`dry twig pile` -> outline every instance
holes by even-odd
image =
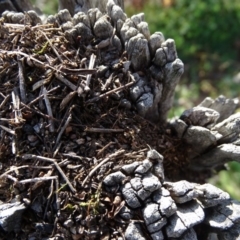
[[[200,239],[216,236],[220,239],[228,239],[229,235],[239,238],[240,205],[219,189],[207,184],[200,185],[217,169],[233,158],[239,160],[239,145],[240,119],[239,114],[232,115],[238,104],[238,99],[227,99],[222,96],[215,100],[208,98],[199,106],[184,112],[180,118],[167,122],[167,113],[171,106],[175,88],[183,71],[183,65],[177,55],[173,39],[165,40],[161,32],[150,35],[143,13],[128,18],[120,7],[113,1],[107,1],[105,7],[106,14],[97,8],[92,8],[85,12],[79,12],[72,17],[68,10],[63,10],[54,16],[49,16],[45,24],[33,10],[23,13],[5,12],[0,20],[0,157],[1,167],[0,184],[2,205],[0,215],[1,237],[28,239],[78,239]]]

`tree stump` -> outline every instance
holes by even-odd
[[[240,161],[239,147],[240,117],[239,113],[234,113],[239,103],[238,99],[229,99],[223,96],[216,99],[207,98],[199,105],[183,112],[179,118],[167,120],[167,114],[172,105],[175,89],[185,68],[178,56],[173,38],[165,40],[161,32],[150,34],[143,12],[128,18],[123,10],[123,1],[78,1],[59,1],[59,12],[43,21],[25,0],[18,9],[15,1],[0,1],[16,8],[9,8],[20,12],[4,11],[0,23],[0,157],[1,168],[0,177],[1,199],[0,211],[0,236],[14,239],[17,235],[23,239],[41,239],[51,237],[69,239],[221,239],[238,239],[240,235],[240,203],[230,198],[229,194],[206,182],[207,178],[224,167],[225,163],[232,160]]]

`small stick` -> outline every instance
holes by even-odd
[[[11,169],[1,175],[0,174],[0,179],[4,177],[9,173],[16,170],[24,168],[29,168],[29,165],[24,165],[22,166],[16,167],[12,166]]]
[[[59,151],[60,147],[62,146],[62,142],[61,141],[58,145],[54,144],[56,145],[56,149],[53,154],[54,159],[55,157]]]
[[[24,103],[26,103],[26,94],[25,83],[23,70],[23,66],[22,59],[21,61],[19,54],[18,57],[18,62],[19,74],[18,72],[19,80],[19,85],[20,93],[21,101]]]
[[[74,91],[77,89],[77,88],[78,87],[73,84],[68,80],[60,74],[56,73],[55,72],[55,77],[59,80],[65,84],[71,89]]]
[[[52,199],[50,199],[53,192],[53,186],[54,180],[51,181],[50,192],[47,198],[47,202],[44,213],[43,218],[44,219],[46,219],[46,216],[48,208],[50,204],[50,200]]]
[[[80,160],[81,161],[85,161],[83,160],[90,161],[92,160],[92,158],[84,157],[76,155],[73,153],[62,153],[62,155],[68,157]]]
[[[89,86],[91,81],[92,74],[88,74],[87,76],[86,83],[84,90],[85,92],[86,90],[86,92],[90,90]],[[96,57],[96,55],[92,54],[90,58],[89,67],[89,69],[93,69],[95,63]]]
[[[96,73],[97,70],[95,69],[87,69],[83,68],[77,69],[72,69],[64,67],[59,68],[61,69],[61,71],[68,73],[66,74],[76,75],[87,74],[91,74]]]
[[[60,28],[48,28],[43,30],[46,32],[51,31],[51,32],[54,31],[62,31],[62,29]],[[37,27],[38,26],[34,26],[33,28]]]
[[[111,83],[112,82],[114,73],[112,73],[106,81],[104,85],[103,85],[101,90],[104,91],[108,88]]]
[[[48,170],[52,169],[52,166],[29,166],[30,169],[43,169]]]
[[[24,24],[9,23],[4,23],[4,25],[8,27],[17,28],[21,27],[23,28],[27,26]],[[53,24],[47,23],[49,24],[43,24],[34,26],[30,29],[35,29],[44,27],[53,26]],[[56,28],[56,30],[61,30],[61,28]],[[45,30],[47,30],[46,28]]]
[[[10,94],[8,94],[4,99],[0,105],[0,109],[2,109],[8,101],[10,97]]]
[[[54,125],[54,121],[52,119],[53,117],[51,105],[47,95],[47,91],[45,87],[43,87],[43,92],[45,103],[47,110],[49,117],[50,115],[49,122],[49,130],[50,132],[54,132],[55,130]]]
[[[60,62],[63,63],[63,61],[61,57],[58,53],[56,49],[55,48],[52,43],[47,36],[43,31],[39,30],[45,37],[47,40],[49,44],[53,50]]]
[[[71,92],[65,96],[62,100],[60,104],[60,110],[63,110],[68,103],[72,100],[77,93],[77,91],[73,91]]]
[[[55,192],[56,198],[56,203],[57,215],[59,218],[60,214],[60,199],[58,198],[58,194],[59,184],[58,177],[55,182],[55,186],[56,190]]]
[[[20,122],[19,120],[19,116],[21,119],[21,115],[20,117],[19,114],[20,101],[18,93],[17,88],[14,88],[12,92],[12,100],[15,118],[15,123],[19,123]]]
[[[97,156],[100,156],[110,145],[117,144],[114,142],[109,142],[108,144],[98,151]]]
[[[25,154],[21,157],[25,160],[30,159],[36,158],[35,159],[44,161],[48,161],[54,164],[56,168],[57,168],[59,172],[66,182],[71,190],[71,191],[75,193],[76,191],[76,190],[72,185],[64,173],[61,168],[58,164],[56,160],[54,159],[41,156],[39,156],[32,154]]]
[[[57,72],[61,72],[63,75],[67,75],[66,74],[55,68],[51,66],[50,65],[40,61],[37,59],[25,53],[18,51],[12,51],[0,50],[0,53],[10,55],[14,54],[17,55],[21,55],[29,58],[29,59],[34,61],[40,64],[40,66],[41,64],[43,68],[46,68],[47,67],[52,69]]]
[[[70,114],[67,119],[64,125],[61,129],[57,137],[56,142],[54,148],[54,150],[57,146],[59,142],[64,131],[67,127],[72,119],[72,115]]]
[[[125,85],[119,87],[114,89],[102,94],[97,97],[95,97],[86,101],[86,103],[90,103],[100,100],[100,99],[105,97],[115,92],[120,91],[135,84],[136,82],[135,80],[134,82],[130,82]]]
[[[57,176],[50,176],[46,177],[38,177],[30,179],[26,179],[18,181],[19,184],[36,183],[35,182],[43,181],[54,180],[58,178]]]
[[[89,178],[93,176],[93,175],[101,166],[107,162],[112,158],[116,157],[124,153],[126,151],[122,149],[123,150],[118,150],[118,151],[110,155],[102,161],[90,171],[90,172],[86,177],[82,183],[82,186],[84,186],[86,182]]]
[[[35,103],[39,100],[43,98],[44,96],[44,94],[42,94],[27,104],[29,106],[30,106]],[[58,86],[53,88],[47,92],[48,94],[60,88],[60,86]]]
[[[6,175],[7,178],[15,182],[16,184],[18,181],[18,179],[10,175]]]
[[[102,133],[110,133],[114,132],[112,133],[117,133],[124,132],[124,129],[113,129],[97,128],[86,128],[85,131],[86,132]]]
[[[2,125],[0,125],[0,129],[1,128],[7,132],[15,136],[16,135],[15,131],[8,128]]]
[[[25,107],[26,108],[31,111],[33,111],[38,114],[46,118],[50,119],[50,118],[54,121],[59,122],[59,120],[52,117],[52,118],[49,116],[44,114],[37,109],[30,108],[30,107],[21,102],[21,106]]]

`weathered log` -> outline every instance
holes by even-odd
[[[169,121],[167,131],[162,130],[166,125],[168,112],[172,105],[174,90],[183,72],[183,62],[178,58],[174,41],[170,39],[165,40],[163,34],[158,32],[151,35],[143,14],[137,14],[128,19],[123,10],[123,1],[106,0],[102,1],[60,1],[58,14],[47,18],[45,25],[37,14],[22,5],[17,9],[12,1],[8,1],[15,9],[26,13],[5,12],[0,27],[0,76],[2,86],[8,89],[1,94],[1,143],[7,144],[6,157],[10,158],[9,162],[20,164],[27,161],[29,165],[5,168],[0,178],[7,177],[9,182],[13,181],[23,192],[20,198],[26,195],[30,197],[30,209],[38,216],[42,216],[53,225],[53,214],[59,217],[54,227],[63,238],[85,239],[115,238],[124,234],[126,239],[201,239],[214,236],[220,239],[225,239],[232,233],[235,239],[239,239],[239,202],[232,200],[228,194],[209,184],[198,184],[203,181],[200,175],[233,159],[239,161],[239,114],[233,114],[238,104],[238,99],[228,99],[222,96],[215,100],[207,98],[198,106],[183,113],[180,118]],[[0,224],[5,231],[17,230],[12,225],[12,216],[20,218],[22,211],[26,210],[23,204],[11,205],[4,203],[0,215]],[[41,165],[41,161],[49,162],[57,168],[60,177],[67,183],[69,190],[58,186],[58,176],[51,176],[53,166]],[[52,184],[44,188],[40,195],[35,191],[36,196],[29,194],[42,185],[42,180],[51,180]],[[27,191],[22,188],[22,184],[35,183]],[[19,174],[19,169],[30,169],[35,167],[37,172],[26,170]],[[29,71],[26,79],[22,70],[24,66]],[[5,212],[5,206],[14,209],[10,214]],[[6,135],[11,133],[11,141],[6,140]],[[79,161],[79,165],[72,165],[74,159]],[[146,150],[147,145],[158,150]],[[57,96],[50,95],[58,89]],[[30,162],[35,159],[37,166]],[[42,204],[46,209],[43,215]],[[40,121],[34,115],[41,116]],[[185,180],[191,178],[192,182]]]
[[[142,215],[147,229],[152,239],[199,239],[193,227],[202,226],[206,235],[210,237],[212,232],[217,232],[219,239],[227,234],[229,228],[229,232],[233,231],[236,235],[235,239],[240,236],[236,231],[239,220],[240,203],[230,198],[228,194],[215,187],[210,184],[204,184],[202,185],[186,181],[172,182],[168,182],[161,178],[162,183],[152,174],[155,164],[149,164],[147,159],[142,162],[140,162],[122,166],[121,170],[126,174],[127,184],[122,175],[121,171],[108,175],[103,182],[106,188],[110,191],[119,189],[125,200],[128,208],[129,207],[133,210],[130,214],[134,214],[134,209],[142,208]],[[133,222],[127,227],[125,235],[126,239],[131,240],[138,238],[142,239],[146,239],[146,233],[144,234],[141,224]],[[152,150],[147,153],[150,155]]]

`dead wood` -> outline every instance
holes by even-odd
[[[158,32],[151,35],[142,13],[127,18],[123,10],[123,1],[59,1],[61,10],[56,15],[47,17],[44,23],[37,13],[22,5],[18,13],[6,11],[0,21],[0,201],[0,237],[9,236],[13,239],[18,236],[24,239],[33,238],[43,239],[51,236],[68,239],[203,239],[214,236],[219,239],[225,239],[232,234],[237,240],[239,236],[239,203],[231,199],[228,194],[213,186],[205,183],[206,179],[232,159],[239,161],[239,114],[234,112],[238,106],[238,99],[229,99],[222,96],[216,99],[206,98],[200,105],[185,111],[179,118],[168,120],[166,115],[171,108],[175,89],[183,72],[183,64],[177,55],[174,39],[165,40],[162,33]],[[1,1],[0,5],[5,2],[14,6],[13,1]]]

